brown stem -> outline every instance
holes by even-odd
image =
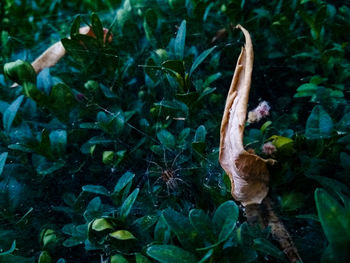
[[[302,260],[294,243],[288,231],[285,227],[283,223],[275,213],[272,206],[272,202],[270,198],[266,197],[263,202],[264,208],[266,209],[268,221],[267,219],[268,226],[272,228],[271,229],[272,236],[279,244],[288,259],[291,263],[302,262]]]
[[[290,263],[303,262],[294,243],[288,231],[282,222],[279,218],[275,213],[272,207],[272,201],[267,196],[263,201],[261,205],[257,204],[253,204],[245,206],[245,217],[247,218],[247,222],[251,225],[257,224],[264,228],[269,226],[271,228],[271,232],[273,239],[277,241],[288,259]]]

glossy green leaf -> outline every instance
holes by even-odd
[[[50,255],[47,251],[42,251],[40,255],[39,254],[39,258],[38,263],[52,263],[52,259]]]
[[[129,214],[134,204],[139,193],[139,188],[136,188],[125,200],[122,205],[121,208],[120,214],[122,218],[126,218]]]
[[[119,254],[116,254],[112,256],[110,262],[111,263],[129,263],[129,261],[124,258],[126,257],[123,257],[123,256]]]
[[[3,125],[6,132],[9,132],[11,128],[13,122],[20,106],[23,100],[24,96],[22,95],[21,95],[14,101],[10,104],[10,105],[5,111],[3,115]]]
[[[102,162],[105,164],[112,164],[114,157],[114,151],[104,151],[102,157]]]
[[[98,185],[86,185],[82,187],[82,189],[85,193],[86,192],[97,194],[108,196],[109,196],[109,192],[105,187]]]
[[[178,30],[174,43],[174,49],[175,55],[178,59],[182,60],[184,57],[185,42],[186,34],[186,20],[183,20]]]
[[[162,67],[165,71],[169,73],[173,76],[176,77],[179,75],[182,78],[186,77],[185,76],[185,70],[183,61],[177,60],[167,60],[162,63]],[[176,75],[177,73],[178,75]]]
[[[274,245],[271,242],[264,238],[256,238],[255,240],[254,238],[253,248],[257,250],[265,255],[269,255],[274,257],[282,262],[288,262],[284,255],[285,254]]]
[[[214,249],[209,249],[211,250],[207,250],[209,251],[202,257],[200,261],[198,261],[198,263],[211,262],[209,261],[212,256],[214,253]]]
[[[319,216],[322,228],[329,242],[334,254],[335,258],[337,258],[338,262],[350,262],[350,251],[346,248],[350,247],[350,222],[349,211],[346,211],[344,207],[334,198],[330,195],[323,189],[316,189],[315,194],[315,198],[318,215]]]
[[[212,226],[212,223],[208,216],[203,210],[199,209],[192,209],[189,214],[189,219],[191,224],[200,236],[204,238],[208,241],[215,242],[215,237],[214,230]]]
[[[179,259],[182,263],[192,263],[197,262],[196,257],[191,253],[179,247],[171,245],[152,245],[146,251],[147,255],[156,260],[162,263],[179,263]]]
[[[207,133],[206,129],[204,125],[200,125],[197,129],[194,137],[194,142],[205,142],[206,135]]]
[[[3,252],[0,252],[0,257],[6,255],[10,254],[14,252],[16,248],[16,243],[15,239],[12,243],[11,247],[7,250]]]
[[[318,105],[313,108],[313,109],[310,115],[307,120],[305,136],[309,139],[317,139],[328,138],[330,137],[333,130],[333,123],[332,119],[328,114],[323,108],[322,106]]]
[[[163,215],[172,232],[176,235],[183,247],[188,247],[192,246],[197,243],[196,242],[198,237],[198,233],[197,232],[190,223],[189,219],[188,218],[172,209],[165,209],[167,210],[163,211]]]
[[[148,257],[143,256],[143,255],[139,253],[135,255],[135,257],[136,263],[150,263],[150,261],[146,258]]]
[[[191,67],[189,74],[191,76],[192,74],[196,69],[210,54],[216,47],[216,46],[213,47],[204,51],[196,58]]]
[[[108,220],[104,218],[98,218],[100,219],[96,219],[92,222],[92,226],[91,226],[93,230],[98,231],[102,231],[110,229],[111,229],[115,228],[110,224]]]
[[[231,201],[227,201],[219,206],[216,210],[213,219],[213,223],[218,235],[218,241],[221,242],[225,241],[231,234],[233,231],[236,225],[238,219],[239,211],[238,207],[235,202],[230,200]]]
[[[103,46],[104,38],[103,40],[104,35],[103,28],[102,24],[97,14],[95,13],[94,12],[91,16],[92,29],[97,39]]]
[[[60,155],[65,153],[67,144],[67,132],[64,130],[55,130],[50,133],[49,137],[52,151],[57,154]]]
[[[160,142],[164,147],[169,148],[174,148],[175,146],[175,139],[174,135],[169,132],[170,131],[165,130],[161,130],[157,133],[157,137]]]
[[[154,239],[159,242],[166,244],[170,238],[170,228],[167,223],[167,222],[164,217],[164,215],[160,215],[160,216],[154,230]]]
[[[77,15],[75,18],[71,27],[70,33],[70,37],[72,38],[77,34],[79,34],[79,30],[81,21],[81,19],[80,15]]]
[[[8,154],[8,152],[3,152],[5,153],[1,153],[0,156],[0,175],[1,177],[5,164]]]
[[[130,172],[126,172],[120,177],[114,189],[114,193],[118,193],[132,181],[135,176],[135,174]]]
[[[111,233],[108,235],[116,239],[121,240],[125,240],[136,239],[134,235],[130,232],[126,230],[118,230],[116,231]]]
[[[4,66],[4,73],[12,80],[17,83],[22,84],[27,82],[35,84],[36,82],[36,74],[31,64],[25,61],[20,60],[16,60],[15,62],[6,63]]]

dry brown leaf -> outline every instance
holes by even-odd
[[[66,51],[61,41],[59,41],[54,44],[47,49],[37,58],[31,64],[37,74],[41,72],[44,68],[48,68],[53,66],[58,63],[61,58],[66,54]],[[87,35],[92,37],[96,37],[93,31],[89,26],[85,26],[80,28],[79,31],[80,34]],[[106,37],[109,29],[103,28],[104,34],[104,40],[106,43]],[[112,41],[112,35],[110,35],[108,39],[108,43]],[[18,86],[17,82],[10,87],[14,88]]]
[[[59,41],[50,47],[41,54],[32,64],[32,65],[34,69],[37,74],[42,70],[45,68],[51,67],[58,63],[59,60],[65,55],[66,51],[61,41]],[[95,37],[95,35],[91,28],[89,27],[90,26],[80,27],[79,32],[81,34],[90,36]],[[106,37],[108,30],[104,28],[104,42],[106,39]],[[112,42],[112,36],[110,36],[108,40],[108,42]]]
[[[267,194],[269,189],[268,185],[269,179],[269,174],[266,163],[275,163],[270,159],[266,160],[256,155],[255,153],[246,151],[243,145],[243,137],[246,119],[248,102],[254,58],[252,42],[248,31],[238,24],[237,26],[244,34],[246,42],[238,59],[234,74],[228,94],[220,130],[220,149],[219,160],[222,167],[231,179],[231,192],[234,199],[240,202],[245,206],[251,204],[260,204]]]

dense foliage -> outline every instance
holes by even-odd
[[[2,120],[0,138],[0,262],[112,262],[285,262],[286,258],[270,236],[269,229],[262,230],[245,222],[242,209],[231,198],[229,181],[218,163],[219,129],[226,97],[236,60],[244,40],[240,32],[234,30],[232,25],[241,24],[251,32],[255,53],[255,60],[249,109],[253,109],[262,100],[269,101],[271,108],[270,116],[256,124],[247,124],[245,144],[263,156],[262,145],[270,141],[277,150],[270,156],[279,162],[271,168],[271,197],[274,201],[276,211],[289,229],[304,262],[349,262],[350,232],[350,63],[349,58],[350,4],[344,1],[299,0],[249,1],[170,0],[48,1],[41,0],[25,1],[5,0],[0,3],[1,35],[0,109]],[[36,75],[28,62],[61,38],[68,54],[55,66]],[[91,25],[96,37],[79,35],[77,29],[86,24]],[[111,44],[103,41],[102,25],[114,35]],[[16,81],[20,86],[9,88]]]

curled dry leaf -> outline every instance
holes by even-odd
[[[37,74],[42,70],[47,67],[51,67],[58,63],[59,60],[65,55],[66,51],[61,41],[60,41],[58,42],[57,42],[42,53],[32,64],[32,65],[34,69]],[[92,37],[96,37],[94,33],[90,27],[88,27],[90,26],[80,27],[79,32],[80,34],[87,35]],[[106,41],[106,36],[108,32],[108,30],[104,28],[103,30],[104,32],[104,41]],[[108,39],[108,43],[112,41],[112,36],[111,35]]]
[[[273,164],[275,161],[271,159],[266,160],[258,156],[252,151],[245,151],[243,144],[243,137],[246,119],[248,102],[254,58],[252,42],[249,33],[241,25],[236,26],[244,33],[246,43],[245,44],[238,59],[234,74],[228,94],[220,130],[220,149],[219,160],[222,167],[231,179],[231,192],[234,199],[240,202],[245,206],[251,204],[260,204],[267,194],[269,189],[268,185],[269,179],[269,173],[267,167],[267,163]]]
[[[58,63],[61,58],[66,54],[66,51],[61,41],[59,41],[54,44],[47,49],[37,58],[31,64],[37,74],[43,70],[44,68],[48,68],[53,66]],[[79,33],[83,35],[87,35],[92,37],[96,37],[91,27],[87,26],[79,28]],[[103,27],[104,36],[104,40],[106,43],[107,32],[108,34],[108,29],[104,28]],[[108,39],[108,43],[112,41],[112,35],[110,35]],[[13,88],[18,86],[17,82],[15,84],[11,86]]]

